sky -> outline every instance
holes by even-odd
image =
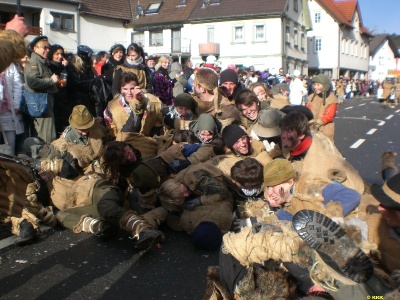
[[[392,34],[393,33],[400,35],[400,0],[358,0],[359,6],[360,7],[363,24],[366,27],[375,34],[384,33]]]

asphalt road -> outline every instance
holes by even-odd
[[[202,299],[206,285],[206,266],[218,264],[218,253],[199,250],[192,246],[190,239],[186,234],[172,231],[163,226],[168,241],[159,248],[153,248],[148,253],[141,255],[133,251],[127,234],[121,233],[112,240],[107,242],[85,233],[74,234],[67,230],[59,228],[45,230],[38,243],[23,247],[14,246],[6,225],[0,225],[0,299],[136,299],[140,300],[157,299]],[[340,105],[335,122],[336,126],[335,143],[344,156],[354,165],[364,179],[372,183],[381,183],[380,170],[380,157],[383,151],[400,149],[399,133],[400,107],[389,108],[371,98],[355,98]]]

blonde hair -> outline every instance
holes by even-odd
[[[171,210],[179,210],[179,207],[183,204],[185,199],[184,194],[184,192],[181,187],[181,182],[175,179],[168,179],[160,186],[159,191],[159,198],[162,204],[166,209]]]
[[[80,57],[76,54],[74,54],[71,58],[70,60],[71,66],[72,64],[76,71],[77,72],[82,74],[85,70],[85,66],[83,61],[81,57]]]
[[[154,68],[156,69],[154,70],[158,70],[162,63],[162,62],[166,61],[170,62],[168,61],[170,60],[168,56],[164,55],[161,55],[159,58],[157,63]]]

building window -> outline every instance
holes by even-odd
[[[145,12],[145,13],[149,14],[156,13],[158,12],[162,4],[162,0],[161,2],[154,3],[150,3]]]
[[[297,47],[298,47],[299,43],[299,37],[298,30],[296,29],[294,29],[294,46]]]
[[[186,5],[186,0],[179,0],[179,5]]]
[[[214,27],[208,27],[207,30],[207,42],[210,43],[214,43]]]
[[[210,0],[210,4],[220,4],[221,0]]]
[[[344,54],[345,52],[345,46],[346,40],[344,39],[342,39],[341,44],[341,53]]]
[[[265,26],[263,25],[255,25],[255,38],[254,36],[255,41],[265,41]]]
[[[163,32],[161,31],[152,31],[154,32],[150,32],[149,46],[163,46]]]
[[[291,43],[290,30],[290,26],[286,26],[286,43],[289,44]]]
[[[321,21],[321,13],[320,12],[316,12],[315,14],[315,18],[314,19],[315,23],[320,23]]]
[[[355,43],[355,52],[354,52],[356,57],[358,57],[359,49],[357,41]]]
[[[305,48],[305,35],[303,32],[301,35],[301,49],[304,50]]]
[[[298,12],[298,0],[294,0],[294,11]]]
[[[133,32],[131,36],[131,41],[143,47],[144,47],[144,32]]]
[[[241,26],[234,26],[234,42],[243,42],[244,40],[244,27],[240,25]]]
[[[54,21],[50,24],[50,28],[60,30],[70,31],[74,31],[74,15],[64,14],[52,12],[49,13],[53,16]]]
[[[320,38],[316,38],[315,41],[315,52],[320,52],[322,49],[322,39]]]
[[[350,43],[350,55],[354,55],[354,43],[352,40]]]

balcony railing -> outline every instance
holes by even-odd
[[[199,46],[199,52],[200,56],[204,56],[213,55],[218,57],[220,54],[220,44],[218,43],[200,43]]]
[[[36,35],[34,36],[42,35],[42,28],[40,27],[32,26],[28,26],[28,35]],[[5,29],[5,25],[7,24],[1,23],[0,24],[0,29],[3,30]]]

